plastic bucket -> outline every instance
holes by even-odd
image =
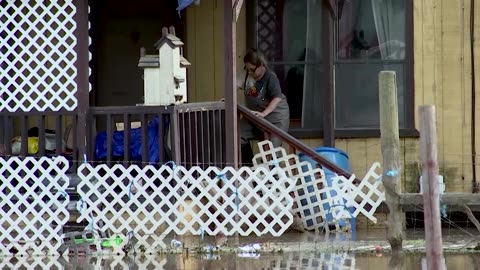
[[[318,147],[313,150],[318,153],[323,157],[335,164],[347,172],[350,172],[351,170],[349,159],[347,153],[339,149],[330,147]],[[308,156],[303,153],[299,153],[299,157],[300,161],[307,161],[311,164],[313,168],[317,167],[317,163],[312,159]],[[325,168],[323,168],[326,176],[328,185],[331,186],[332,182],[332,179],[335,175],[335,173]]]
[[[318,153],[323,157],[335,164],[342,169],[347,172],[351,172],[351,169],[348,154],[342,150],[336,148],[328,147],[318,147],[313,150]],[[299,153],[299,160],[309,162],[312,166],[312,168],[316,168],[318,163],[304,153]],[[332,179],[336,174],[330,170],[323,168],[328,186],[332,187]],[[352,216],[351,221],[351,225],[353,231],[355,228],[355,220]],[[327,219],[333,219],[332,214],[327,214]],[[324,209],[329,210],[331,206],[327,205],[324,205]],[[347,225],[343,222],[338,223],[342,226]],[[311,180],[307,177],[306,180],[308,182]],[[332,196],[336,195],[335,192],[332,192]],[[354,209],[350,209],[351,213],[353,213]]]

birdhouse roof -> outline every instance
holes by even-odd
[[[158,49],[160,49],[166,42],[170,47],[174,48],[183,46],[185,44],[175,35],[175,31],[173,27],[170,27],[170,32],[168,28],[164,27],[163,29],[162,27],[162,37],[156,42],[154,46]]]
[[[191,64],[187,59],[182,56],[181,55],[180,62],[180,66],[182,67],[186,67],[191,65]]]
[[[160,49],[164,44],[168,44],[170,47],[174,48],[183,46],[184,44],[179,38],[171,34],[167,34],[169,35],[163,37],[156,42],[154,46],[157,48],[155,49]]]
[[[138,67],[149,68],[155,68],[160,66],[159,60],[159,56],[157,55],[144,55],[146,56],[142,56],[139,61]]]

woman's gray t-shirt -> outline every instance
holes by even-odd
[[[275,73],[274,73],[269,70],[267,70],[262,78],[254,83],[253,85],[247,85],[246,80],[244,84],[246,103],[247,107],[252,110],[262,112],[269,104],[273,98],[278,97],[282,99],[282,100],[275,109],[269,115],[265,117],[266,119],[274,124],[278,122],[289,118],[289,108],[286,99],[285,95],[282,93],[279,81]]]

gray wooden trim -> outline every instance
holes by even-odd
[[[225,104],[225,143],[230,147],[226,147],[226,163],[231,166],[238,167],[238,155],[239,143],[237,129],[237,94],[235,89],[236,67],[236,24],[233,17],[233,6],[236,0],[226,0],[224,3],[224,30],[223,34],[225,39],[224,44],[224,64],[225,76],[224,74],[225,82],[224,90]]]
[[[334,19],[331,11],[324,1],[322,8],[322,25],[320,34],[322,37],[322,49],[323,69],[325,72],[320,71],[319,76],[323,77],[323,83],[324,87],[323,96],[323,131],[324,129],[323,138],[323,142],[324,146],[335,147],[335,95],[334,60],[335,50],[334,39],[330,37],[334,36]]]

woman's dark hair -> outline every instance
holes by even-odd
[[[256,66],[262,66],[260,65],[266,66],[267,64],[266,60],[263,54],[262,53],[257,51],[257,50],[253,48],[248,50],[243,59],[244,63],[250,63]]]

